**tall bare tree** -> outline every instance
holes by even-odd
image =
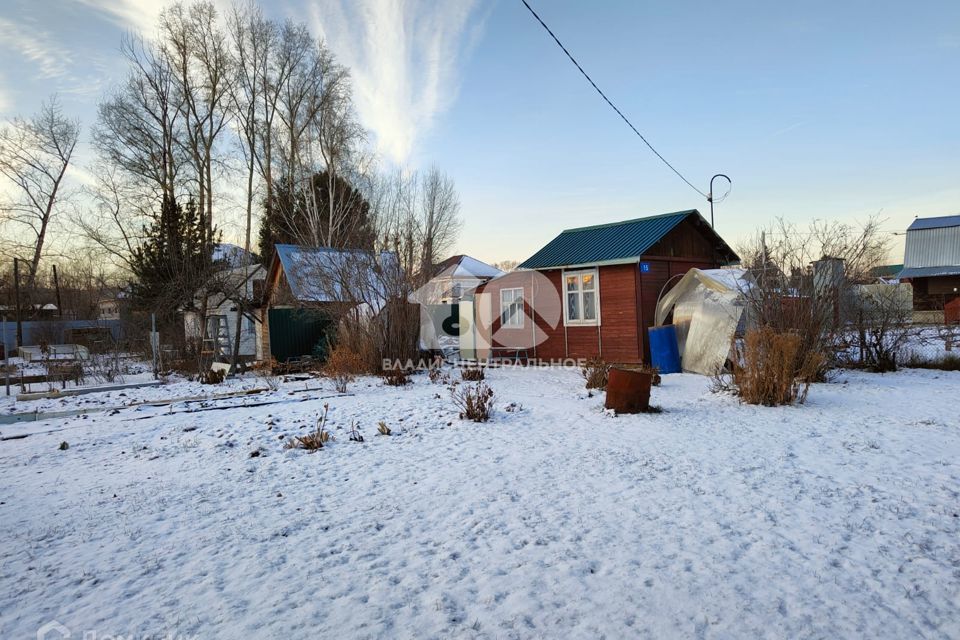
[[[159,201],[176,199],[181,182],[179,171],[183,162],[181,145],[177,142],[182,134],[182,97],[177,91],[174,70],[167,55],[139,36],[125,36],[120,49],[130,68],[126,80],[99,104],[97,123],[93,130],[93,142],[102,160],[107,164],[121,169],[132,185],[136,186],[136,201],[127,204],[138,207],[145,214]]]
[[[270,54],[275,45],[276,33],[273,24],[266,20],[258,6],[250,2],[245,5],[235,5],[229,20],[228,29],[231,41],[235,79],[230,92],[230,108],[233,114],[245,163],[245,227],[243,263],[245,283],[249,278],[255,185],[258,153],[267,117],[263,110],[261,78],[267,74]],[[247,300],[245,295],[237,295],[235,300],[236,306],[236,331],[232,354],[231,371],[237,367],[241,342],[241,328],[243,315],[251,312],[252,300]],[[248,289],[244,286],[233,293],[242,294]]]
[[[183,123],[182,134],[177,140],[192,168],[192,181],[196,186],[189,191],[195,193],[199,210],[203,213],[209,237],[213,230],[213,177],[215,160],[214,153],[216,142],[227,125],[231,112],[228,108],[230,80],[234,72],[227,38],[219,26],[216,8],[207,0],[202,0],[185,5],[179,2],[162,11],[160,19],[161,37],[157,48],[167,59],[173,73],[174,84]]]
[[[0,130],[0,174],[14,186],[14,195],[0,206],[3,222],[14,224],[26,232],[32,252],[27,281],[28,291],[33,289],[38,269],[51,223],[70,194],[64,188],[64,180],[80,134],[80,122],[64,115],[57,97],[53,96],[43,104],[39,112],[28,120],[18,117]]]

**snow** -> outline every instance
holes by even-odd
[[[236,398],[157,406],[141,405],[80,417],[3,427],[2,436],[33,435],[0,442],[0,638],[34,637],[39,626],[55,619],[81,638],[84,633],[218,638],[475,637],[479,638],[712,637],[957,637],[960,633],[960,425],[953,407],[960,391],[960,374],[952,372],[846,373],[813,388],[806,406],[773,409],[741,405],[732,396],[710,393],[710,380],[689,374],[668,375],[652,397],[664,413],[613,417],[602,409],[603,394],[587,394],[577,371],[544,368],[487,370],[499,407],[490,424],[461,422],[448,402],[448,391],[420,376],[407,388],[384,387],[377,379],[358,380],[340,397],[325,380],[290,381],[274,391]],[[264,387],[262,380],[249,378],[210,388],[183,381],[99,399],[104,406]],[[284,449],[282,439],[311,429],[326,402],[335,442],[315,453]],[[41,401],[47,409],[81,408],[96,395]],[[3,401],[2,412],[32,410],[38,403]],[[346,431],[355,420],[366,442],[348,442]],[[395,435],[375,435],[382,419]]]

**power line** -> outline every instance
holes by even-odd
[[[698,189],[655,149],[652,145],[639,131],[621,111],[604,93],[586,72],[552,31],[528,3],[527,0],[520,0],[524,5],[547,32],[580,72],[603,99],[658,158],[689,186],[706,199],[707,194]]]

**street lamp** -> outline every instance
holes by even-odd
[[[732,188],[732,181],[726,174],[715,174],[710,181],[710,188],[707,197],[707,199],[710,204],[710,209],[711,219],[710,221],[712,229],[714,226],[714,200],[713,183],[716,178],[720,177],[725,179]],[[727,195],[729,195],[729,191],[728,189]],[[725,198],[726,194],[721,200]]]

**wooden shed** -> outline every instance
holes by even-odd
[[[494,350],[529,342],[526,355],[540,361],[600,357],[609,362],[626,363],[649,362],[647,328],[654,324],[656,306],[659,296],[691,268],[710,269],[737,263],[739,258],[696,209],[620,222],[566,230],[519,266],[520,271],[490,281],[479,290],[487,295],[493,310],[489,338]]]

